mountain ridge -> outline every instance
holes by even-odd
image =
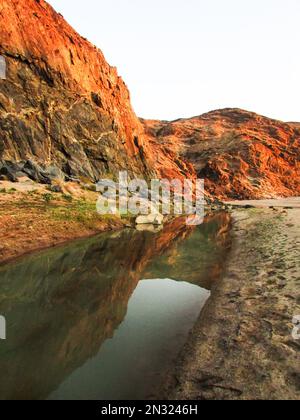
[[[237,108],[225,108],[206,113],[199,116],[171,121],[141,120],[145,127],[146,132],[153,143],[163,144],[166,149],[171,148],[180,159],[186,160],[193,164],[198,177],[206,179],[206,189],[208,193],[220,199],[252,199],[284,197],[300,195],[300,125],[282,122],[278,120],[268,118],[255,113]]]
[[[129,90],[115,69],[107,63],[102,52],[80,35],[44,0],[2,0],[0,7],[0,16],[5,25],[0,26],[0,55],[6,60],[7,80],[0,80],[0,177],[15,180],[23,174],[41,183],[51,183],[54,177],[91,184],[104,177],[117,177],[119,171],[127,170],[130,177],[181,179],[198,177],[205,178],[208,194],[219,198],[260,198],[293,195],[300,195],[299,178],[299,151],[300,123],[285,123],[236,108],[229,108],[213,111],[199,116],[171,121],[162,121],[139,119],[132,108]]]

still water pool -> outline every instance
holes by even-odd
[[[7,321],[7,340],[0,342],[0,399],[135,399],[156,398],[167,371],[174,363],[210,294],[211,287],[219,278],[222,272],[227,249],[230,220],[227,214],[207,218],[202,227],[188,227],[179,219],[164,227],[162,231],[155,233],[130,230],[107,234],[34,255],[0,268],[0,314],[5,316]]]

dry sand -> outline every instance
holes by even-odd
[[[295,399],[300,400],[300,361],[299,357],[300,341],[293,338],[293,317],[300,314],[300,208],[278,209],[258,208],[260,209],[234,209],[233,214],[233,245],[227,264],[226,274],[213,290],[212,296],[200,317],[180,358],[176,371],[171,373],[168,379],[166,391],[168,398],[173,399]],[[296,200],[286,200],[283,206],[293,207]]]
[[[253,206],[259,208],[265,208],[269,207],[282,208],[288,207],[289,208],[300,208],[300,197],[294,197],[290,198],[270,199],[258,200],[236,201],[229,201],[225,203],[241,207],[247,205]]]

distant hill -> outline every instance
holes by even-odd
[[[167,151],[171,150],[181,159],[186,160],[193,164],[198,177],[205,178],[207,191],[218,198],[251,199],[284,196],[300,196],[300,123],[286,123],[274,120],[249,112],[239,109],[224,109],[207,113],[198,117],[187,119],[181,119],[171,122],[152,121],[142,120],[151,142],[158,144]]]

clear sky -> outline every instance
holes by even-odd
[[[82,36],[86,37],[103,51],[109,63],[116,67],[130,89],[133,106],[138,115],[146,118],[173,119],[198,115],[218,108],[231,107],[242,108],[287,121],[300,121],[300,0],[48,0]]]

